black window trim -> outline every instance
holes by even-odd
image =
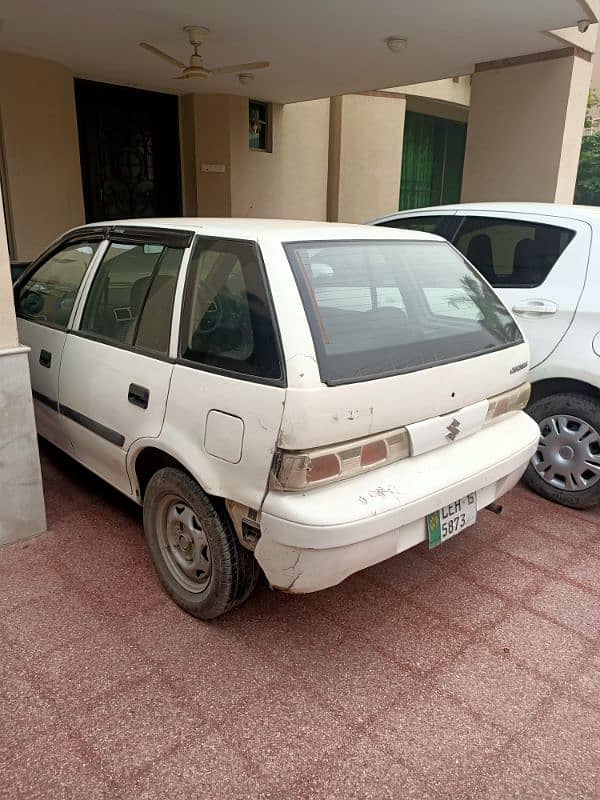
[[[310,295],[310,291],[295,259],[290,254],[288,250],[298,245],[317,246],[334,242],[353,243],[392,242],[417,242],[423,244],[441,244],[436,240],[413,239],[407,238],[400,239],[394,238],[345,239],[287,241],[282,243],[296,283],[307,319],[313,343],[317,357],[317,364],[321,380],[324,385],[332,387],[377,380],[417,372],[435,367],[483,356],[523,344],[524,340],[522,333],[519,341],[497,346],[457,357],[452,356],[430,363],[426,363],[411,367],[391,370],[376,375],[354,376],[350,378],[332,378],[324,376],[322,365],[326,363],[327,356],[322,339],[318,334],[319,323],[314,314],[313,301]],[[473,271],[480,277],[479,273],[449,241],[445,240],[446,244],[455,250],[465,262],[469,269]]]
[[[177,357],[174,363],[209,373],[259,384],[287,388],[287,374],[280,328],[272,296],[265,265],[260,246],[256,240],[226,236],[196,234],[191,245],[192,251],[188,260],[181,305],[181,310],[177,340]],[[205,241],[228,241],[249,244],[254,248],[260,276],[262,280],[273,329],[276,347],[281,369],[281,378],[268,378],[199,362],[184,358],[181,354],[184,333],[187,323],[187,317],[185,313],[186,299],[191,279],[191,259],[195,248],[200,240]]]

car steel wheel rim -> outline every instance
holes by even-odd
[[[574,492],[583,491],[595,485],[600,479],[600,435],[591,425],[578,417],[563,414],[547,417],[540,422],[540,439],[538,449],[532,460],[532,466],[544,481],[554,487],[564,491]]]
[[[212,561],[210,547],[205,533],[194,512],[189,505],[177,497],[170,495],[160,503],[157,516],[158,526],[158,540],[160,551],[167,566],[172,575],[183,588],[192,593],[199,593],[205,590],[210,581],[212,570]]]

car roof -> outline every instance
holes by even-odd
[[[432,240],[443,241],[440,237],[432,234],[398,229],[387,229],[384,236],[381,230],[366,225],[324,222],[274,219],[227,218],[173,217],[174,218],[152,218],[117,220],[97,223],[77,229],[108,227],[162,228],[187,230],[208,236],[219,236],[256,241],[267,239],[283,242],[340,239],[364,239]]]
[[[521,214],[530,214],[583,220],[594,223],[600,222],[600,207],[579,205],[559,204],[536,202],[473,202],[433,206],[414,209],[408,209],[373,220],[371,224],[408,216],[417,216],[424,212],[434,212],[438,213],[449,212],[453,213],[475,211],[479,212]]]

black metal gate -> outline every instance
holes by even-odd
[[[178,216],[181,211],[178,100],[177,96],[76,79],[75,88],[85,209],[87,222],[114,219],[162,216]]]

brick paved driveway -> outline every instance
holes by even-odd
[[[139,510],[64,457],[45,446],[43,460],[50,531],[32,542],[0,549],[0,798],[135,798],[228,798],[392,798],[399,800],[437,798],[599,798],[600,781],[600,511],[580,513],[555,507],[519,487],[506,498],[502,517],[483,512],[476,527],[431,553],[423,546],[354,577],[329,592],[297,598],[270,592],[264,585],[244,607],[212,625],[186,616],[163,595],[144,547]]]

